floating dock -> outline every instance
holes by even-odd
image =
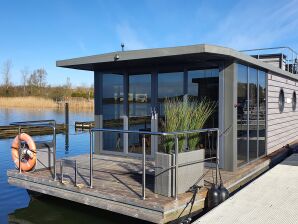
[[[57,180],[53,181],[53,173],[49,170],[36,170],[35,172],[21,173],[17,170],[8,170],[7,174],[9,183],[16,186],[25,188],[30,190],[99,208],[139,219],[149,221],[155,223],[166,223],[172,221],[176,221],[181,217],[188,215],[191,206],[187,206],[192,197],[192,193],[190,192],[179,194],[177,201],[173,198],[163,196],[153,193],[154,181],[153,173],[154,162],[149,160],[146,164],[146,199],[142,200],[142,175],[139,170],[142,170],[142,161],[138,159],[112,155],[94,155],[93,162],[93,188],[89,188],[89,155],[81,155],[67,159],[76,160],[78,165],[77,186],[74,186],[74,177],[75,173],[73,167],[67,167],[63,168],[64,177],[63,175],[64,182],[60,183],[61,173],[59,160],[56,165],[57,173]],[[290,149],[283,148],[248,165],[238,169],[234,172],[222,171],[223,182],[230,192],[233,192],[267,170],[272,166],[278,163],[289,155]],[[212,172],[208,172],[205,178],[206,186],[200,189],[196,197],[193,207],[191,215],[195,215],[199,213],[204,209],[206,196],[208,188],[208,182],[212,182]],[[206,173],[210,168],[205,168]]]
[[[53,129],[50,127],[45,127],[29,126],[25,126],[27,127],[22,127],[22,132],[24,132],[32,136],[43,135],[52,135],[53,133]],[[0,139],[10,138],[14,138],[19,132],[19,127],[17,126],[12,125],[8,125],[6,126],[0,126]],[[66,125],[64,124],[56,124],[56,133],[64,133],[66,130]]]
[[[213,224],[217,223],[226,224],[248,224],[252,223],[257,224],[286,223],[297,223],[298,217],[298,155],[297,153],[292,155],[266,173],[251,183],[232,197],[214,209],[203,216],[194,223],[197,224]]]
[[[83,130],[88,129],[90,129],[94,127],[94,121],[86,121],[80,122],[82,121],[76,121],[75,124],[75,128],[76,130],[79,129]]]

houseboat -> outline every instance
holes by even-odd
[[[213,179],[210,171],[214,166],[205,159],[216,157],[215,167],[221,171],[222,181],[231,193],[251,180],[288,155],[292,146],[298,138],[298,115],[296,93],[298,89],[298,54],[289,47],[260,49],[241,51],[219,46],[202,44],[198,45],[115,52],[104,54],[57,61],[57,67],[94,71],[95,128],[90,131],[91,142],[90,155],[75,156],[71,161],[54,161],[54,166],[49,166],[49,170],[36,170],[32,172],[19,172],[15,170],[8,171],[9,182],[14,185],[26,188],[30,190],[48,194],[155,223],[164,223],[197,214],[204,209],[208,185]],[[203,167],[195,161],[181,165],[182,156],[179,150],[178,135],[193,134],[195,130],[178,130],[172,133],[165,132],[162,127],[165,116],[165,105],[168,99],[178,99],[182,102],[192,99],[198,101],[205,99],[216,102],[215,109],[202,129],[196,131],[205,134],[201,139],[207,138],[207,143],[202,141],[201,154],[191,154],[204,163]],[[199,182],[197,176],[188,183],[181,173],[188,172],[182,169],[186,165],[203,175],[205,182],[200,181],[200,188],[190,209],[189,202],[194,194],[187,189]],[[62,182],[61,174],[55,166],[70,166],[75,161],[77,175],[75,181],[82,182],[84,187]],[[175,142],[172,157],[161,157],[159,153],[162,136],[172,134]],[[166,163],[166,168],[157,165],[161,160]],[[73,181],[70,170],[69,182]],[[163,168],[167,174],[163,176]],[[209,140],[212,131],[211,144]]]

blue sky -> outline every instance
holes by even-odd
[[[91,85],[93,81],[93,73],[55,67],[56,60],[103,53],[120,50],[120,43],[124,41],[126,50],[197,44],[202,43],[221,45],[240,50],[261,47],[290,46],[298,51],[298,0],[281,1],[253,1],[241,0],[237,1],[187,0],[93,0],[86,1],[72,0],[53,0],[49,1],[33,0],[0,0],[0,65],[9,58],[13,62],[12,81],[16,84],[20,83],[20,70],[27,66],[31,70],[42,67],[48,71],[48,82],[53,85],[60,85],[65,83],[68,76],[74,85]]]

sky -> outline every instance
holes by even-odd
[[[121,50],[121,42],[125,43],[125,50],[132,50],[150,48],[179,46],[206,43],[228,47],[238,50],[282,46],[289,46],[298,51],[298,0],[274,0],[270,1],[242,0],[235,1],[231,0],[142,0],[53,0],[49,1],[35,0],[0,0],[0,67],[7,60],[12,61],[12,83],[21,84],[21,72],[25,67],[30,71],[39,68],[45,68],[48,74],[46,79],[50,85],[64,85],[68,76],[74,86],[81,85],[91,85],[94,81],[92,72],[55,67],[58,60],[110,52]]]

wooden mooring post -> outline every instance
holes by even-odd
[[[69,149],[69,104],[67,101],[65,104],[65,129],[66,127],[65,132],[65,151],[68,151]]]

